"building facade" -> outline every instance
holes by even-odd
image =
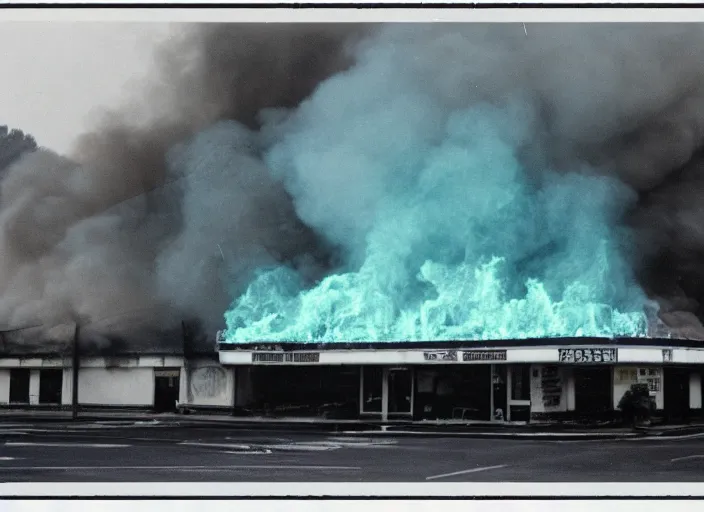
[[[656,339],[638,340],[564,339],[492,342],[318,346],[260,346],[220,344],[217,352],[209,354],[133,354],[81,357],[78,361],[78,380],[74,381],[74,357],[55,351],[24,354],[0,353],[0,409],[95,409],[170,412],[174,411],[281,417],[316,417],[386,421],[531,422],[618,418],[618,402],[632,384],[647,383],[659,415],[670,421],[683,421],[701,415],[704,362],[704,347],[701,343]],[[74,383],[79,391],[74,405]]]
[[[217,356],[188,358],[172,355],[142,355],[87,357],[79,359],[77,386],[77,404],[81,410],[101,409],[164,412],[174,412],[185,407],[212,412],[223,411],[230,413],[234,405],[234,369],[224,367],[217,361]],[[30,357],[0,357],[0,408],[70,409],[74,406],[73,397],[74,378],[71,358],[58,357],[54,354],[35,354]]]
[[[650,339],[642,340],[561,339],[550,340],[456,343],[408,344],[311,349],[301,345],[288,347],[220,345],[220,362],[226,367],[234,367],[238,383],[249,388],[244,396],[251,402],[238,404],[256,410],[284,414],[320,414],[330,416],[387,420],[505,421],[509,422],[611,419],[617,417],[619,400],[633,384],[647,383],[659,416],[672,420],[686,420],[702,413],[702,371],[704,367],[704,347],[700,343]]]

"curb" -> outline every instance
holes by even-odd
[[[645,438],[673,438],[704,435],[704,425],[678,427],[670,429],[655,429],[648,427],[641,427],[633,430],[620,432],[601,432],[596,429],[588,431],[566,431],[558,426],[552,429],[545,425],[535,426],[538,428],[507,426],[500,426],[490,429],[470,425],[464,426],[453,425],[436,427],[412,425],[383,425],[371,423],[301,422],[275,421],[239,421],[235,418],[216,420],[206,418],[156,417],[106,416],[97,415],[74,420],[69,416],[44,416],[0,414],[0,429],[6,424],[11,424],[13,428],[20,428],[16,424],[37,425],[67,424],[77,427],[102,423],[107,427],[142,428],[197,428],[218,429],[234,431],[251,430],[262,432],[287,432],[300,434],[319,435],[339,434],[356,437],[364,436],[371,437],[460,438],[530,440],[572,441],[579,440],[607,440]],[[96,426],[95,431],[101,430]]]
[[[535,441],[576,441],[630,439],[643,437],[644,435],[632,432],[618,433],[548,433],[544,432],[538,433],[531,433],[527,432],[519,433],[483,432],[471,432],[413,431],[409,430],[401,431],[385,430],[387,431],[344,431],[339,434],[356,437],[403,437],[426,438],[456,438],[497,440],[501,439]]]

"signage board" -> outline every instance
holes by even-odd
[[[157,377],[179,377],[180,375],[180,369],[155,369],[154,372],[154,376]]]
[[[443,351],[429,351],[423,352],[424,360],[427,361],[457,361],[457,350],[445,350]]]
[[[507,361],[507,350],[472,350],[470,351],[464,351],[462,360],[466,362],[471,361]]]
[[[663,362],[664,362],[668,363],[673,361],[673,350],[671,349],[663,349],[662,352]]]
[[[320,352],[305,352],[297,353],[293,352],[289,353],[275,352],[252,352],[252,363],[318,363],[320,359]]]
[[[558,366],[546,366],[542,368],[540,385],[541,386],[543,406],[547,408],[554,408],[560,406],[562,395],[562,381],[560,371]]]
[[[614,348],[567,348],[563,349],[559,349],[559,361],[563,363],[613,363],[617,362],[618,349]]]

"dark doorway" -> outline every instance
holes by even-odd
[[[474,420],[487,421],[492,417],[491,404],[491,364],[472,364],[470,365],[443,365],[420,367],[416,369],[416,389],[414,405],[415,419],[466,420]]]
[[[171,412],[176,410],[176,405],[179,399],[179,381],[180,371],[178,370],[155,370],[154,410],[157,412]]]
[[[29,369],[10,369],[10,395],[9,399],[10,403],[19,404],[29,404],[29,393],[30,371]]]
[[[507,394],[507,367],[504,365],[495,365],[492,377],[493,395],[493,403],[492,420],[503,421],[507,420],[508,407]]]
[[[63,369],[42,369],[40,372],[39,404],[61,404],[63,380]]]
[[[596,366],[590,367],[574,367],[575,389],[575,407],[578,415],[585,414],[591,415],[598,414],[605,414],[613,410],[612,395],[612,368],[607,366],[603,367]]]
[[[360,368],[355,366],[263,366],[252,366],[252,380],[253,400],[250,408],[254,414],[283,417],[322,417],[338,419],[355,418],[359,416],[360,384]],[[373,369],[365,368],[365,388],[369,389],[373,382]],[[374,401],[373,405],[378,403],[380,410],[380,401]]]
[[[390,368],[388,374],[389,414],[406,415],[412,413],[412,403],[413,383],[412,372],[407,368]]]
[[[382,413],[383,373],[383,368],[380,366],[367,366],[362,368],[362,393],[361,414],[372,413]]]
[[[670,368],[666,367],[663,372],[664,376],[663,388],[664,402],[664,413],[666,422],[681,421],[681,420],[688,421],[690,412],[689,407],[690,396],[689,381],[689,376],[690,370],[683,368]]]

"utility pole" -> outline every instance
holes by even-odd
[[[75,327],[73,343],[72,378],[72,419],[77,421],[78,415],[78,389],[79,377],[78,379],[80,354],[79,349],[79,323],[75,322]]]

